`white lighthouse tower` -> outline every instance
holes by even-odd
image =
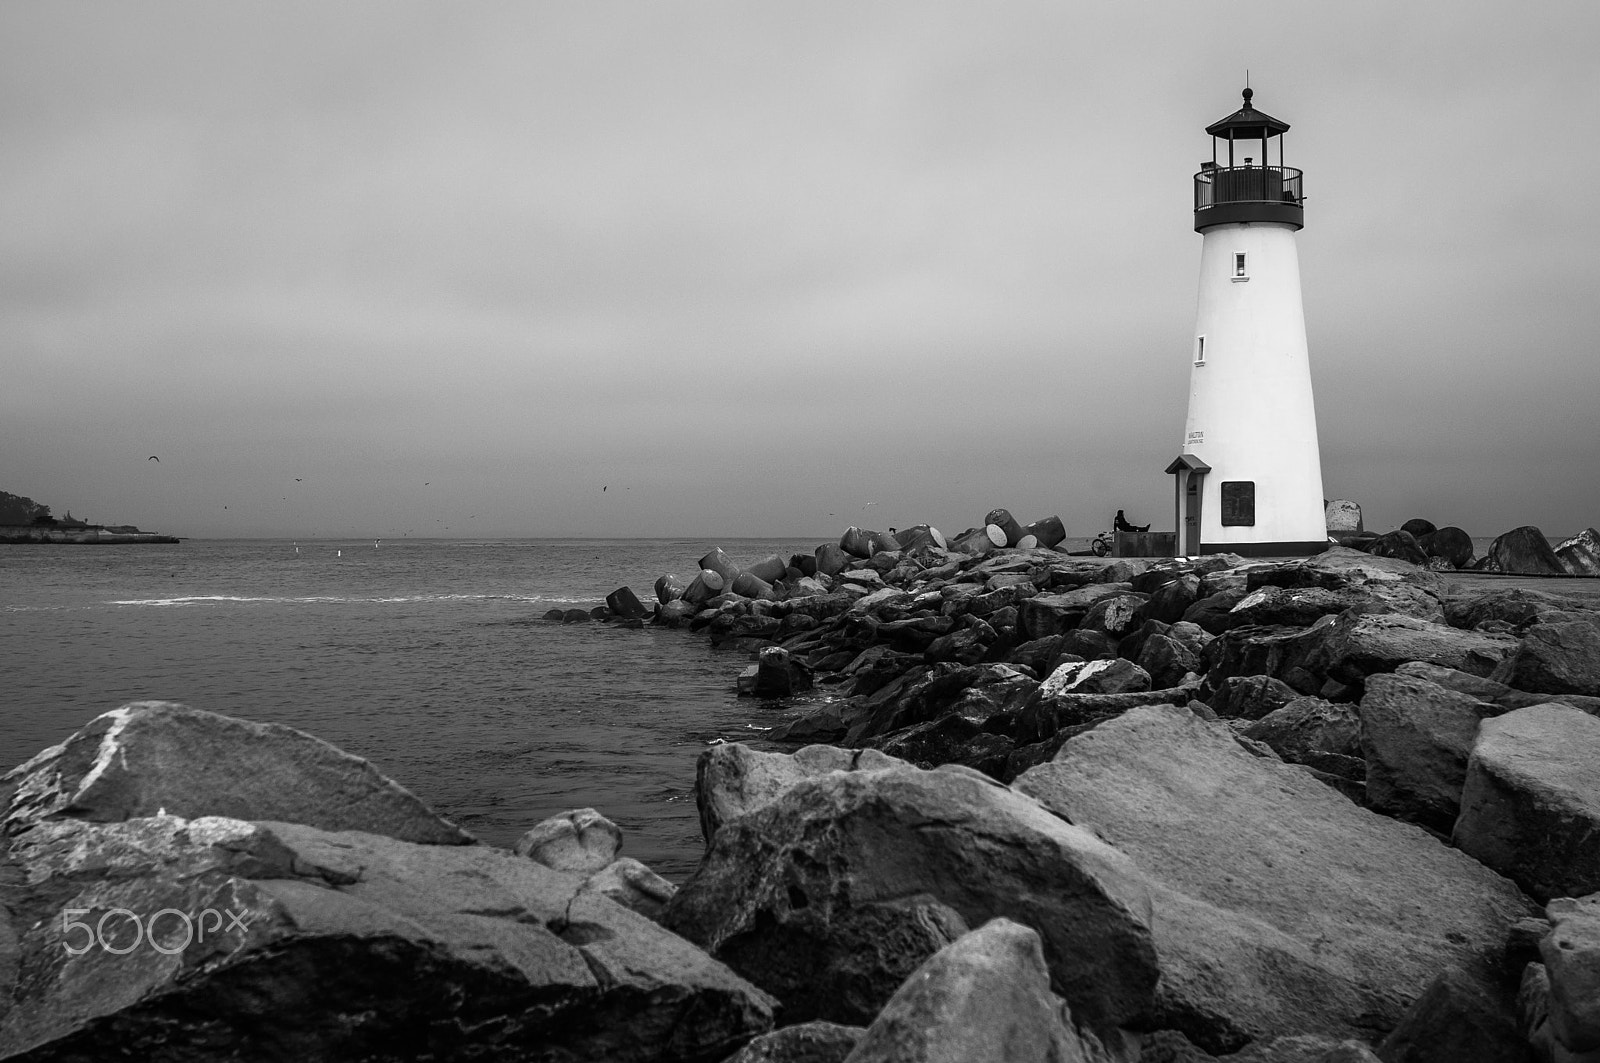
[[[1319,552],[1327,547],[1319,451],[1301,292],[1296,235],[1303,225],[1302,171],[1283,165],[1283,135],[1290,125],[1253,108],[1251,88],[1243,89],[1243,108],[1208,127],[1214,153],[1194,177],[1194,228],[1203,236],[1187,422],[1182,452],[1166,470],[1174,475],[1178,555],[1232,552],[1247,556],[1296,556]],[[1268,150],[1276,140],[1277,164],[1273,166]],[[1226,159],[1219,158],[1219,142],[1226,143]]]

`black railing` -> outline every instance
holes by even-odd
[[[1264,203],[1301,205],[1302,199],[1302,170],[1281,166],[1247,166],[1204,169],[1194,175],[1194,202],[1196,211],[1225,204]]]

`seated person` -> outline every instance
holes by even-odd
[[[1124,514],[1124,511],[1119,509],[1114,520],[1114,530],[1120,532],[1144,532],[1148,530],[1149,525],[1139,526],[1135,526],[1128,522]]]

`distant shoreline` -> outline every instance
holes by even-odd
[[[0,544],[59,545],[118,545],[141,544],[176,544],[182,541],[179,537],[144,531],[132,527],[93,525],[79,525],[63,526],[58,525],[0,525]]]

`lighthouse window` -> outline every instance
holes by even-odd
[[[1247,260],[1246,253],[1237,251],[1234,255],[1233,279],[1248,279],[1247,268]]]
[[[1225,526],[1251,526],[1255,525],[1255,483],[1251,481],[1225,481],[1220,484],[1221,524]]]
[[[1206,352],[1205,349],[1205,336],[1201,335],[1197,339],[1194,362],[1195,365],[1204,365]]]

